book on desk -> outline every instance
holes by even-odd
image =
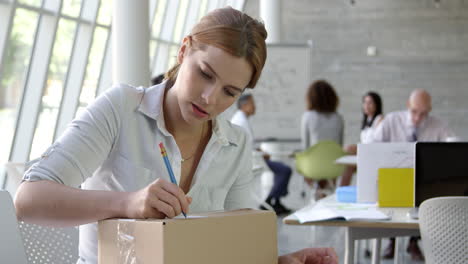
[[[358,221],[383,221],[391,219],[392,217],[378,210],[376,204],[348,203],[326,203],[318,202],[318,203],[308,206],[294,213],[300,223],[320,221],[335,220]]]

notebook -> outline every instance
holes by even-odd
[[[335,220],[358,221],[370,221],[389,220],[390,217],[377,209],[376,205],[353,203],[325,203],[319,202],[315,204],[304,208],[294,213],[300,223],[320,221]]]
[[[378,172],[378,203],[379,207],[414,207],[414,168],[380,168]]]

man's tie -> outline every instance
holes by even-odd
[[[417,135],[417,129],[415,126],[412,130],[411,136],[410,138],[410,142],[416,142],[418,140]]]

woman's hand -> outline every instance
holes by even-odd
[[[278,257],[278,264],[338,264],[338,258],[333,248],[306,248],[299,251]]]
[[[162,179],[157,179],[146,187],[138,191],[129,193],[128,197],[125,200],[125,215],[129,218],[141,219],[150,218],[154,218],[161,219],[167,217],[172,218],[182,213],[188,213],[189,209],[189,204],[193,201],[191,197],[186,196],[182,189],[174,184]]]

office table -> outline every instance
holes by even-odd
[[[336,160],[335,159],[335,163],[345,165],[357,165],[357,155],[346,155],[341,157]]]
[[[380,252],[381,238],[389,237],[414,236],[419,236],[419,226],[418,221],[410,218],[406,215],[410,208],[379,208],[379,210],[391,216],[391,220],[383,221],[324,221],[310,222],[301,224],[295,215],[293,214],[283,219],[283,223],[290,225],[332,226],[341,227],[346,227],[345,250],[345,256],[344,263],[349,264],[354,263],[354,250],[355,252],[354,241],[362,239],[375,239],[373,247],[372,259],[372,263],[376,264],[380,263]],[[399,254],[401,239],[396,238],[396,241],[394,263],[396,264],[400,263]],[[334,195],[325,198],[329,200],[334,199]]]

